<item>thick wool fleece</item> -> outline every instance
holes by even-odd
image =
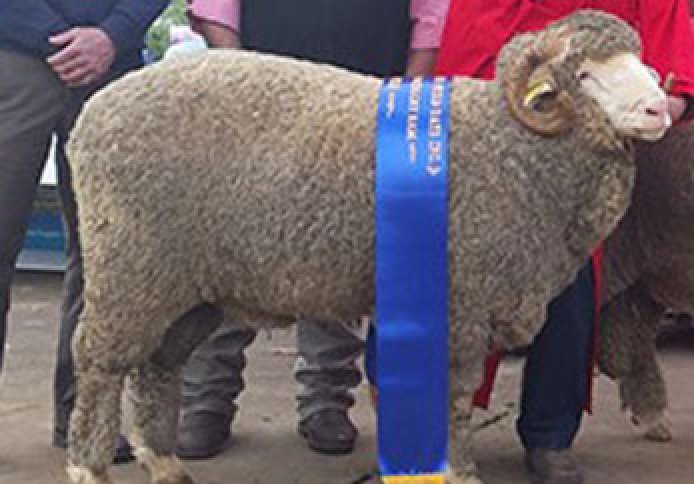
[[[83,320],[90,321],[120,313],[135,333],[162,333],[151,326],[161,326],[202,301],[220,304],[236,319],[254,325],[280,319],[290,323],[299,312],[329,320],[342,320],[370,312],[373,301],[373,158],[378,80],[322,66],[239,52],[211,52],[193,59],[168,63],[132,75],[102,92],[89,103],[73,135],[71,153],[80,211],[84,251],[87,306]],[[504,100],[497,83],[456,79],[452,94],[450,194],[450,237],[452,320],[478,324],[490,335],[497,331],[511,345],[529,340],[542,320],[545,302],[564,287],[603,234],[614,225],[625,208],[633,174],[632,157],[620,144],[604,146],[595,132],[611,141],[616,135],[594,103],[574,93],[582,110],[573,131],[557,139],[542,138],[524,129],[502,109]]]

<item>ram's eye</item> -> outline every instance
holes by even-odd
[[[648,70],[651,76],[660,84],[661,80],[661,77],[659,73],[654,69],[650,67],[648,67]]]
[[[585,71],[578,73],[578,77],[579,81],[584,81],[590,78],[591,78],[591,76],[589,72]]]

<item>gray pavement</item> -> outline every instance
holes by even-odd
[[[271,340],[261,335],[251,349],[246,375],[248,386],[240,401],[241,409],[233,428],[233,443],[223,455],[213,460],[187,464],[198,484],[351,484],[375,468],[375,418],[369,406],[366,388],[360,387],[354,417],[360,428],[361,438],[354,454],[346,457],[323,457],[310,452],[297,434],[292,373],[294,339],[292,331],[274,331]],[[67,482],[62,469],[64,453],[50,447],[51,423],[51,380],[57,330],[57,319],[60,295],[60,278],[55,275],[20,274],[15,283],[6,367],[0,386],[0,484],[46,484]],[[675,440],[664,445],[641,441],[619,409],[615,386],[601,377],[597,382],[594,416],[587,417],[575,450],[587,467],[587,482],[593,484],[694,484],[694,346],[682,345],[677,349],[668,349],[663,356],[671,396],[670,416],[675,426]],[[514,433],[512,418],[508,418],[477,433],[475,449],[483,479],[489,484],[527,484],[522,464],[522,453]],[[477,418],[485,419],[516,401],[518,392],[520,363],[516,360],[504,364],[491,413],[479,412]],[[137,484],[146,482],[144,473],[134,464],[118,468],[114,474],[119,483]]]

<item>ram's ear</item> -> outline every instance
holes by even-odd
[[[503,71],[502,84],[510,113],[518,121],[533,132],[545,136],[556,136],[568,130],[572,124],[575,116],[575,108],[572,97],[566,92],[559,89],[552,68],[562,61],[569,49],[570,36],[566,29],[544,32],[536,37],[527,38],[524,47],[518,50],[518,55],[509,60]]]
[[[527,91],[523,99],[523,107],[527,109],[536,109],[537,107],[544,99],[556,97],[557,93],[556,89],[548,79],[537,82],[533,84],[528,84]]]

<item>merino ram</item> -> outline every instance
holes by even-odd
[[[79,391],[70,431],[69,471],[73,483],[109,483],[107,469],[120,423],[120,395],[127,375],[134,406],[137,455],[157,484],[180,484],[193,482],[173,455],[179,398],[179,369],[191,351],[224,319],[253,327],[291,324],[300,313],[326,321],[349,320],[371,312],[374,302],[374,137],[380,80],[333,68],[250,53],[212,52],[195,58],[161,63],[112,84],[88,103],[72,135],[70,154],[79,209],[85,280],[85,305],[73,343]],[[663,94],[649,70],[640,63],[638,34],[613,16],[587,10],[510,43],[500,56],[497,82],[457,78],[452,86],[449,211],[451,412],[450,483],[476,482],[465,444],[469,397],[481,378],[481,366],[490,346],[515,346],[529,342],[544,321],[546,303],[569,284],[593,247],[614,227],[628,206],[635,170],[629,137],[658,139],[669,126]],[[543,95],[532,98],[539,85]]]

